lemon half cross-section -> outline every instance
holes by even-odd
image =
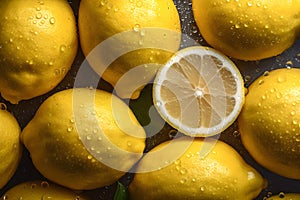
[[[233,123],[241,110],[244,100],[244,92],[243,79],[237,67],[225,56],[212,48],[197,46],[195,47],[189,47],[178,52],[159,70],[155,79],[153,89],[153,94],[154,104],[161,115],[171,126],[188,135],[193,136],[212,136],[220,133]]]

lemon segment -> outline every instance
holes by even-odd
[[[283,68],[274,70],[270,72],[266,72],[258,78],[250,85],[245,99],[245,103],[238,119],[239,130],[241,134],[241,138],[244,145],[256,161],[268,169],[282,176],[295,179],[300,179],[300,173],[299,169],[300,163],[300,113],[299,109],[300,99],[300,69],[296,68]]]
[[[191,136],[210,136],[220,133],[233,123],[237,117],[242,107],[244,100],[244,92],[243,79],[239,71],[234,64],[227,57],[211,48],[205,47],[190,47],[180,51],[173,56],[158,72],[155,79],[153,89],[153,94],[154,104],[161,115],[167,122],[175,128],[184,133]]]
[[[2,105],[5,105],[0,103],[0,144],[1,149],[0,150],[0,178],[1,176],[0,183],[0,190],[4,185],[8,184],[7,183],[14,174],[18,166],[22,153],[22,148],[19,137],[20,137],[21,130],[17,121],[9,112],[3,109],[2,110]]]
[[[177,139],[160,144],[143,157],[137,167],[137,171],[142,171],[141,169],[146,168],[157,163],[170,163],[166,166],[156,168],[156,170],[143,173],[136,173],[133,180],[129,186],[129,193],[130,199],[147,200],[165,199],[180,200],[184,199],[189,200],[196,200],[219,199],[230,200],[237,199],[252,200],[257,196],[266,185],[266,183],[262,176],[253,168],[244,162],[241,156],[231,147],[225,143],[218,141],[208,155],[200,158],[201,151],[204,146],[206,141],[202,138],[181,137]],[[173,151],[182,151],[178,158],[173,161]],[[160,156],[156,158],[152,156],[153,152],[158,152]],[[187,148],[178,149],[183,146]]]

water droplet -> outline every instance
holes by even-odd
[[[161,107],[162,106],[162,102],[158,101],[156,102],[156,106]]]
[[[65,52],[66,48],[66,46],[65,45],[61,45],[60,50],[61,52]]]
[[[52,24],[55,24],[55,18],[51,17],[49,21],[51,25]]]
[[[180,171],[181,174],[183,175],[187,173],[187,170],[184,168],[183,167]]]
[[[92,139],[91,135],[87,135],[86,138],[86,139],[90,141]]]
[[[128,141],[127,144],[128,147],[132,146],[132,143]]]
[[[4,195],[3,198],[3,200],[8,200],[8,198],[9,200],[8,195]]]
[[[261,85],[264,83],[264,80],[260,79],[262,80],[259,80],[258,84]]]
[[[2,103],[0,103],[0,109],[3,110],[7,110],[7,108],[6,104]]]
[[[239,24],[235,24],[234,28],[235,27],[237,29],[241,28],[240,27],[240,25]]]
[[[45,188],[49,187],[49,183],[46,181],[42,181],[41,183],[41,187]]]
[[[286,81],[286,78],[284,77],[279,76],[277,79],[278,83],[282,83]]]
[[[37,19],[41,19],[42,18],[42,14],[41,13],[37,13],[36,16]]]
[[[293,66],[293,62],[291,61],[287,61],[285,65],[287,68],[292,68]]]
[[[247,5],[250,7],[254,5],[253,4],[250,0],[248,3],[247,1]]]
[[[269,73],[269,71],[265,71],[263,75],[264,76],[269,76],[270,71]]]
[[[133,28],[134,31],[137,32],[140,30],[140,25],[139,24],[135,24]]]
[[[284,198],[285,197],[285,193],[284,192],[280,192],[278,196],[280,197],[278,198]]]
[[[36,7],[36,11],[41,11],[41,8],[40,7]]]
[[[31,184],[30,188],[31,186],[31,190],[32,189],[36,188],[36,184]]]
[[[93,157],[90,155],[88,155],[87,159],[88,158],[90,161]]]
[[[205,187],[203,186],[201,186],[200,189],[203,193],[205,191]]]
[[[184,178],[180,180],[180,183],[184,184],[185,182],[186,184],[187,180],[188,179]]]
[[[13,41],[12,37],[11,39],[10,37],[9,42],[12,43]]]
[[[136,7],[142,7],[142,3],[143,2],[139,1],[136,3]]]
[[[69,132],[70,132],[74,129],[72,127],[68,127],[67,130]]]

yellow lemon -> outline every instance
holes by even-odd
[[[300,194],[296,194],[290,193],[289,194],[279,193],[279,195],[270,197],[271,198],[267,198],[267,200],[299,200],[300,198]]]
[[[2,97],[14,104],[19,102],[20,100],[29,99],[46,93],[53,89],[65,76],[71,66],[76,54],[78,45],[75,18],[71,8],[67,1],[63,0],[46,0],[42,1],[30,0],[25,1],[13,0],[4,0],[0,2],[0,91]]]
[[[142,155],[145,145],[145,133],[143,127],[140,126],[132,112],[126,104],[118,98],[109,93],[101,90],[83,89],[69,89],[57,93],[47,99],[40,107],[34,117],[24,129],[21,136],[22,140],[29,151],[33,162],[36,168],[47,178],[57,183],[70,188],[80,190],[99,188],[113,183],[126,173],[137,161]]]
[[[56,185],[52,183],[50,183],[46,181],[31,181],[27,182],[21,183],[15,186],[10,189],[3,195],[2,199],[5,200],[44,200],[48,199],[55,200],[86,200],[86,198],[82,197],[74,192],[65,188]]]
[[[154,81],[153,90],[153,94],[154,104],[161,115],[167,122],[175,128],[184,133],[191,136],[209,136],[219,134],[234,122],[241,110],[244,102],[244,84],[243,79],[237,67],[226,56],[211,48],[198,46],[196,47],[189,47],[178,52],[159,70]]]
[[[254,1],[242,0],[237,1],[219,0],[193,0],[192,3],[194,16],[197,24],[203,37],[210,45],[228,55],[235,58],[245,60],[257,60],[274,56],[279,54],[291,46],[300,35],[300,0],[283,1],[279,0],[269,1],[252,0]]]
[[[294,68],[289,69],[284,68],[267,72],[252,83],[248,89],[248,93],[246,96],[245,103],[238,119],[238,123],[242,141],[244,145],[255,160],[263,166],[272,171],[283,176],[296,179],[300,179],[300,173],[299,169],[300,163],[300,112],[299,108],[300,100],[300,69]]]
[[[21,130],[17,121],[12,114],[5,110],[6,107],[2,104],[0,102],[0,125],[1,123],[0,130],[0,173],[0,189],[8,182],[15,172],[17,168],[22,154],[22,150],[19,137],[21,132]]]
[[[154,199],[190,200],[195,199],[199,200],[216,199],[239,199],[250,200],[256,197],[264,187],[266,183],[260,174],[253,168],[246,164],[240,155],[230,146],[220,141],[216,141],[215,145],[207,155],[203,156],[201,152],[208,141],[198,138],[194,139],[186,137],[181,138],[166,142],[156,147],[143,157],[137,167],[137,171],[150,166],[154,166],[158,163],[169,163],[163,167],[159,167],[152,171],[135,174],[133,181],[129,186],[129,195],[132,200],[136,199],[140,200],[145,199],[149,200]],[[181,150],[181,154],[177,159],[173,159],[174,152],[179,153]],[[152,156],[152,152],[157,152],[158,156]]]
[[[172,0],[135,1],[123,0],[110,0],[106,1],[88,0],[82,0],[80,4],[78,21],[79,27],[80,42],[84,53],[93,69],[105,80],[114,86],[118,95],[123,98],[137,98],[141,90],[154,76],[159,66],[167,61],[173,53],[177,51],[180,44],[181,30],[179,16],[175,6]]]

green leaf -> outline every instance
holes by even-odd
[[[128,194],[126,189],[124,185],[122,183],[118,182],[118,186],[116,192],[114,196],[114,200],[129,200]]]

